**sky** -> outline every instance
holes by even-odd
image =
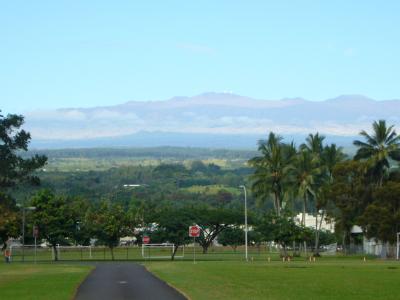
[[[219,92],[227,91],[260,99],[279,99],[287,97],[300,97],[317,101],[335,97],[342,94],[362,94],[377,99],[399,99],[400,43],[400,1],[316,1],[250,1],[149,1],[72,1],[37,1],[0,0],[0,109],[5,113],[21,113],[32,110],[66,107],[85,107],[113,105],[134,100],[162,100],[177,96],[190,96],[212,91]]]

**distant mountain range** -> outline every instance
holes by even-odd
[[[176,97],[162,101],[132,101],[114,106],[86,108],[64,108],[55,110],[33,111],[26,114],[26,129],[31,132],[33,139],[32,147],[41,148],[118,146],[138,146],[147,147],[167,145],[176,146],[227,148],[254,148],[258,139],[265,138],[269,131],[277,132],[288,138],[299,142],[310,132],[319,132],[326,135],[329,140],[348,147],[361,129],[369,130],[373,121],[379,119],[386,119],[388,123],[398,125],[400,120],[400,100],[386,100],[378,101],[359,95],[345,95],[319,102],[296,98],[277,100],[260,100],[228,93],[205,93],[194,97]]]

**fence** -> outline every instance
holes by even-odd
[[[112,260],[113,256],[115,260],[129,260],[138,261],[151,260],[155,259],[160,260],[156,251],[167,251],[164,249],[151,249],[151,254],[146,253],[143,257],[142,247],[136,246],[121,246],[113,249],[113,255],[109,247],[73,246],[60,246],[56,248],[58,260],[63,261],[101,261]],[[240,261],[245,259],[245,246],[240,246],[235,249],[227,246],[211,246],[205,254],[200,246],[196,246],[196,260],[233,261]],[[30,245],[23,246],[11,246],[11,259],[15,262],[32,262],[36,261],[41,262],[50,261],[54,260],[55,254],[53,248],[49,247],[37,247],[35,253],[35,247]],[[248,246],[248,257],[252,260],[263,260],[274,259],[279,260],[282,250],[271,244],[255,246]],[[293,248],[288,247],[287,254],[291,256],[296,256],[307,257],[314,252],[310,247],[305,252],[304,248],[299,247]],[[186,245],[184,252],[180,249],[177,254],[180,260],[192,260],[194,252],[193,245]],[[320,252],[323,256],[330,256],[336,254],[336,245],[334,244],[328,247],[324,247]],[[171,257],[164,254],[162,259],[168,260]]]

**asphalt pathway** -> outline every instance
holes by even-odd
[[[185,297],[146,270],[143,266],[135,263],[123,262],[97,263],[95,269],[85,280],[78,289],[75,300],[126,300],[130,299],[141,300],[181,300],[186,299]]]

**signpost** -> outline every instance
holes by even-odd
[[[143,236],[142,240],[143,244],[149,244],[150,242],[150,237],[148,236]]]
[[[149,244],[150,242],[150,237],[145,235],[142,237],[142,243],[145,244]],[[149,255],[148,256],[150,257],[150,247],[147,249],[149,249],[149,253],[148,253]]]
[[[39,235],[39,229],[37,225],[34,225],[33,228],[34,245],[35,246],[34,259],[34,261],[36,265],[37,257],[37,239]]]
[[[193,237],[193,261],[194,265],[196,263],[195,258],[195,238],[200,236],[200,234],[201,228],[197,225],[192,225],[194,226],[189,226],[189,236],[192,237]]]

